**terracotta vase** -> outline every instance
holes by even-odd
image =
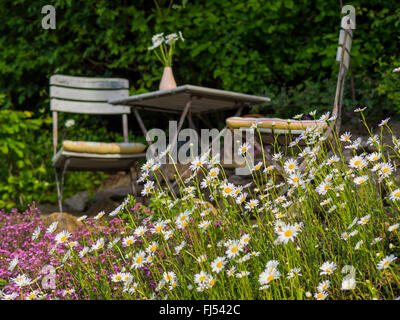
[[[164,67],[164,69],[161,81],[159,86],[159,90],[165,90],[175,88],[177,87],[173,74],[172,69],[171,67]]]

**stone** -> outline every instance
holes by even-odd
[[[70,208],[75,211],[81,212],[85,210],[87,204],[89,199],[88,193],[87,191],[83,191],[83,192],[78,193],[71,197],[65,200],[65,205],[66,205]]]
[[[97,215],[100,211],[105,211],[106,215],[113,211],[116,207],[120,205],[122,201],[115,201],[113,200],[109,197],[105,197],[100,199],[99,199],[91,205],[87,211],[86,210],[86,215],[90,217]]]
[[[165,164],[163,167],[165,171],[165,174],[169,181],[174,181],[176,180],[177,174],[176,170],[178,171],[180,176],[181,176],[182,180],[189,178],[192,172],[188,169],[190,166],[190,164],[183,164],[177,163],[176,165],[175,163],[176,169],[175,168],[173,164]]]
[[[81,225],[82,227],[82,223],[77,221],[78,217],[76,217],[68,213],[52,212],[54,213],[48,214],[44,214],[40,215],[40,219],[42,222],[44,226],[49,227],[51,223],[56,222],[54,221],[59,221],[56,231],[59,232],[63,230],[67,230],[70,232],[75,232]]]

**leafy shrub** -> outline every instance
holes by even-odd
[[[180,2],[158,0],[153,2],[139,0],[134,2],[116,1],[56,0],[52,2],[57,11],[57,30],[45,30],[41,28],[41,7],[48,4],[45,0],[35,1],[19,1],[3,0],[0,5],[0,47],[0,92],[6,94],[5,106],[21,109],[28,105],[34,110],[48,110],[48,78],[55,73],[91,76],[121,76],[130,80],[132,94],[157,89],[163,67],[147,49],[151,44],[151,36],[162,31],[166,34],[180,30],[187,41],[177,46],[173,63],[174,73],[178,84],[188,83],[254,94],[278,95],[283,88],[295,88],[293,100],[297,91],[302,96],[302,86],[306,86],[308,81],[315,84],[325,79],[335,79],[337,71],[335,60],[340,18],[340,1],[276,0],[227,1],[223,0]],[[352,71],[354,76],[370,80],[356,83],[357,100],[365,92],[375,91],[381,80],[382,69],[378,63],[379,59],[388,62],[391,56],[397,54],[396,40],[394,30],[398,30],[400,13],[397,1],[391,0],[376,2],[362,0],[354,4],[356,11],[356,27],[352,53]],[[386,99],[378,103],[391,112]],[[308,106],[301,104],[296,113],[304,112]],[[370,105],[378,104],[374,97]]]
[[[43,202],[57,203],[57,198],[54,172],[51,162],[53,152],[51,127],[52,119],[48,116],[33,118],[33,113],[29,111],[0,110],[0,208],[25,207],[26,203],[34,201],[38,203]],[[106,174],[99,172],[67,172],[65,176],[64,199],[82,190],[88,190],[91,195],[105,178]],[[104,138],[108,137],[106,128],[101,128],[100,123],[92,120],[91,124],[86,127],[76,127],[73,132],[72,137],[80,136],[89,140]],[[60,134],[68,138],[61,122]],[[112,133],[110,137],[121,138],[117,134]],[[99,128],[97,135],[93,134],[95,128]]]

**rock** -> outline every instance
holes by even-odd
[[[210,202],[196,198],[193,199],[194,203],[198,203],[200,205],[204,207],[202,208],[207,208],[211,209],[211,213],[215,215],[216,216],[218,216],[218,214],[217,210]]]
[[[109,197],[105,197],[98,200],[92,204],[86,212],[86,213],[89,217],[97,215],[100,211],[105,211],[106,215],[107,214],[113,211],[116,207],[120,205],[122,201],[115,201],[113,200]]]
[[[127,187],[122,187],[110,189],[103,189],[98,191],[95,195],[93,201],[97,202],[98,201],[105,198],[109,198],[114,201],[119,202],[117,201],[122,202],[125,198],[127,195],[132,193],[131,187]]]
[[[113,189],[123,187],[128,187],[131,185],[130,174],[122,171],[115,174],[111,175],[104,181],[102,186],[99,190],[99,191],[109,189]],[[134,173],[133,175],[136,180],[136,178],[137,174],[136,169],[132,172]]]
[[[50,224],[56,221],[59,221],[56,231],[59,232],[63,230],[67,230],[71,232],[75,232],[82,224],[83,223],[78,222],[76,217],[68,213],[67,213],[54,212],[50,214],[40,215],[40,218],[42,222],[46,227],[50,226]],[[61,219],[63,216],[63,220]]]
[[[78,193],[71,197],[66,200],[65,201],[64,203],[70,208],[75,211],[79,211],[80,212],[84,211],[88,202],[89,198],[87,190],[82,192]]]
[[[250,176],[240,175],[234,175],[234,174],[228,177],[228,182],[230,182],[237,186],[239,185],[243,185],[242,186],[253,181],[251,174]]]
[[[50,203],[43,203],[45,204],[40,204],[35,207],[40,211],[41,214],[49,214],[58,211],[59,209],[58,205],[48,204]]]
[[[171,181],[175,181],[177,176],[177,172],[175,171],[177,170],[181,176],[182,180],[189,178],[192,172],[188,169],[190,166],[190,164],[181,164],[177,163],[176,165],[175,163],[176,169],[176,170],[173,164],[166,164],[162,167],[164,168],[166,177]]]

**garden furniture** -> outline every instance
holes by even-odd
[[[144,135],[147,136],[148,131],[143,122],[138,110],[145,110],[164,113],[173,113],[180,115],[177,127],[177,135],[187,118],[190,128],[196,129],[193,120],[193,116],[197,116],[205,123],[203,115],[213,113],[224,110],[236,110],[235,116],[240,115],[244,107],[252,105],[265,103],[270,101],[270,98],[204,87],[186,84],[172,89],[162,90],[121,98],[111,99],[109,103],[115,105],[122,105],[131,107]],[[225,126],[213,141],[212,145],[225,135],[227,128],[229,127]],[[177,136],[173,136],[171,148],[172,150],[177,140]],[[153,141],[146,141],[151,145]]]
[[[62,213],[62,197],[65,171],[130,171],[132,193],[136,193],[135,182],[132,171],[138,160],[144,157],[146,145],[128,141],[128,115],[132,111],[129,107],[118,105],[110,105],[107,101],[111,99],[128,97],[129,83],[127,79],[115,78],[94,78],[59,75],[53,75],[50,79],[50,107],[53,118],[53,143],[54,153],[52,161],[56,178],[59,207]],[[124,139],[124,143],[109,142],[111,143],[101,142],[75,141],[64,140],[60,149],[57,152],[58,138],[58,123],[57,118],[58,112],[98,115],[122,115],[122,126]],[[57,177],[61,171],[61,184]]]
[[[251,130],[250,127],[257,125],[258,130],[263,134],[262,140],[268,142],[275,141],[275,134],[284,134],[285,138],[281,140],[277,139],[278,143],[287,145],[289,142],[286,136],[299,135],[304,132],[309,128],[315,126],[321,126],[325,132],[325,135],[329,138],[333,138],[333,130],[339,133],[341,122],[341,111],[343,100],[344,87],[346,75],[349,69],[350,59],[350,54],[353,36],[353,30],[341,28],[339,36],[339,47],[337,48],[336,61],[339,62],[339,68],[337,80],[336,89],[331,116],[335,120],[333,127],[329,126],[326,121],[320,120],[298,120],[274,118],[254,117],[231,117],[226,120],[227,125],[232,129]],[[299,168],[303,170],[306,164],[304,161],[300,164]],[[266,158],[271,161],[272,157],[265,151]],[[261,146],[256,142],[257,149],[261,149]],[[277,167],[278,171],[282,171],[278,164]]]

